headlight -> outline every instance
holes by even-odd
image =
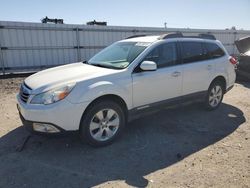
[[[72,90],[75,85],[75,83],[71,84],[69,84],[59,88],[53,89],[48,91],[34,96],[31,101],[30,103],[35,104],[51,104],[61,100],[65,98]]]

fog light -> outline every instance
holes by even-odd
[[[56,133],[60,132],[60,130],[54,126],[49,124],[41,123],[33,123],[33,130],[39,132],[52,133]]]

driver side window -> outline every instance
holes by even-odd
[[[144,61],[154,61],[157,65],[158,68],[161,68],[171,66],[176,64],[177,62],[177,54],[176,43],[172,42],[170,43],[162,44],[158,46],[149,53],[144,59]]]

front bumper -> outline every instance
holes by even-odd
[[[56,125],[50,123],[38,122],[29,121],[24,118],[20,112],[21,111],[19,111],[19,115],[23,125],[26,129],[27,130],[32,133],[47,134],[59,134],[67,132],[68,131],[66,131],[60,127]],[[34,130],[34,128],[33,127],[34,123],[45,124],[50,125],[54,127],[58,130],[58,132],[54,132],[52,133],[48,131],[38,131]],[[19,110],[19,107],[17,107],[18,109]]]
[[[30,130],[34,131],[33,128],[33,123],[46,124],[52,125],[54,127],[61,131],[59,132],[70,131],[74,131],[79,129],[79,127],[82,115],[88,104],[89,103],[82,103],[74,104],[65,99],[52,104],[46,105],[40,105],[25,103],[19,98],[19,95],[17,95],[17,102],[19,114],[22,121],[25,126],[26,127]]]

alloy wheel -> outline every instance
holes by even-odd
[[[215,85],[211,90],[209,96],[209,105],[213,107],[215,107],[220,104],[221,98],[222,100],[223,93],[222,89],[219,85]]]
[[[90,123],[89,130],[90,128],[90,133],[93,138],[98,141],[104,141],[108,140],[113,137],[116,133],[119,127],[120,122],[120,118],[118,114],[115,110],[111,109],[103,109],[99,111],[93,116],[93,117]]]

